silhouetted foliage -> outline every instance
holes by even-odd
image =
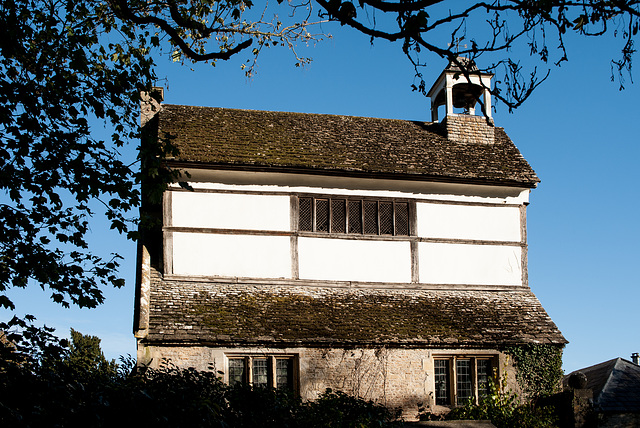
[[[193,428],[202,427],[301,427],[305,428],[390,426],[398,416],[378,404],[328,390],[317,401],[305,402],[291,392],[240,385],[231,387],[221,382],[216,372],[177,368],[169,363],[162,364],[160,369],[136,368],[133,358],[122,358],[119,365],[106,360],[100,349],[98,338],[84,335],[73,330],[71,342],[67,348],[60,346],[57,356],[52,352],[38,353],[45,358],[4,358],[0,360],[0,427],[109,427],[126,426],[183,427]]]
[[[569,57],[563,40],[569,33],[585,36],[615,35],[621,42],[621,57],[612,62],[612,71],[623,87],[625,72],[630,72],[640,15],[640,0],[615,1],[591,0],[577,2],[560,0],[469,2],[411,0],[297,0],[264,6],[248,0],[98,0],[4,0],[0,6],[0,225],[0,307],[16,310],[6,291],[10,288],[40,287],[48,291],[52,300],[65,306],[94,307],[103,302],[103,288],[125,284],[118,274],[120,255],[98,255],[88,247],[89,218],[101,211],[107,218],[111,228],[136,240],[138,218],[134,211],[141,203],[140,182],[154,183],[161,188],[178,174],[160,172],[158,163],[173,147],[143,145],[136,162],[123,156],[124,147],[133,141],[138,147],[140,91],[149,91],[155,80],[154,60],[166,54],[174,61],[217,61],[244,54],[243,70],[249,75],[264,48],[282,47],[292,51],[296,67],[310,60],[297,54],[296,43],[312,44],[325,35],[311,32],[316,24],[338,23],[377,40],[397,42],[417,72],[413,88],[425,93],[427,89],[420,70],[434,59],[447,59],[459,65],[462,75],[469,75],[468,62],[457,60],[463,54],[485,71],[496,73],[494,95],[511,109],[520,105],[549,74],[523,68],[518,56],[538,58],[540,64],[561,63]],[[14,334],[15,322],[2,321],[0,330]]]

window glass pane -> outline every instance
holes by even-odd
[[[449,387],[450,383],[449,368],[449,360],[434,360],[434,366],[436,405],[450,405],[450,391]]]
[[[362,233],[362,210],[361,201],[348,201],[348,224],[349,222],[348,231],[349,233],[360,234]]]
[[[477,360],[477,373],[478,391],[479,397],[484,397],[489,395],[489,380],[492,372],[491,365],[491,361],[487,359],[483,359],[481,360]]]
[[[312,198],[299,198],[299,230],[304,231],[312,231],[313,229]]]
[[[346,201],[339,199],[332,199],[331,202],[332,215],[331,220],[331,233],[346,233]]]
[[[378,234],[378,216],[377,201],[363,201],[364,207],[364,234]]]
[[[457,397],[457,405],[463,405],[469,401],[469,399],[473,397],[471,365],[471,360],[460,360],[456,360],[456,371],[457,383],[456,387]]]
[[[298,230],[304,231],[358,234],[408,236],[410,235],[410,225],[409,202],[378,201],[374,200],[363,201],[359,200],[351,200],[344,198],[330,198],[298,197]]]
[[[394,231],[393,216],[393,202],[380,202],[379,204],[380,216],[379,214],[380,222],[380,235],[393,235]]]
[[[245,382],[245,366],[243,358],[235,358],[233,359],[229,359],[229,385],[234,386],[232,385],[241,384]]]
[[[293,389],[293,361],[290,357],[286,359],[276,359],[276,388],[280,389],[282,388]]]
[[[326,199],[316,199],[316,232],[329,232],[329,201]]]
[[[255,386],[268,387],[268,359],[253,359],[253,385]]]
[[[395,203],[395,236],[409,236],[409,226],[408,203]]]

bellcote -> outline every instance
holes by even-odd
[[[476,105],[481,98],[484,106],[484,116],[491,119],[491,95],[490,91],[493,74],[480,72],[473,61],[464,57],[457,57],[457,63],[452,60],[438,78],[427,94],[431,99],[431,114],[433,123],[438,121],[438,108],[442,105],[446,105],[445,116],[447,117],[456,115],[453,108],[464,109],[464,114],[472,116],[476,115]],[[467,69],[462,71],[458,63]]]
[[[493,144],[495,140],[493,121],[491,117],[491,81],[493,74],[480,72],[472,60],[462,57],[458,57],[457,62],[451,61],[438,78],[427,94],[431,99],[431,117],[433,122],[438,122],[438,107],[445,105],[445,116],[442,121],[448,139],[460,143],[483,144]],[[476,116],[476,106],[480,101],[482,106]],[[454,109],[459,109],[460,113],[456,113]],[[460,66],[464,67],[464,72]]]

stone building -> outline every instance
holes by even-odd
[[[135,332],[139,364],[156,366],[166,359],[179,366],[219,371],[225,382],[288,388],[310,400],[329,388],[375,400],[391,407],[402,406],[407,417],[415,416],[419,405],[438,413],[484,393],[490,375],[503,376],[515,369],[503,350],[512,344],[541,343],[562,348],[566,342],[529,287],[527,272],[526,210],[530,192],[540,180],[502,129],[492,125],[489,90],[491,75],[473,72],[466,78],[450,65],[431,88],[433,122],[425,122],[328,115],[242,110],[161,104],[161,96],[143,101],[143,120],[146,142],[167,139],[178,149],[176,154],[165,158],[166,166],[187,172],[188,185],[173,183],[163,193],[161,204],[145,204],[146,212],[161,218],[162,225],[144,232],[140,247]],[[484,97],[484,116],[475,114],[476,101]],[[442,106],[447,116],[438,123],[438,109]]]
[[[588,392],[591,415],[587,413],[586,422],[581,426],[590,426],[602,428],[631,428],[640,426],[640,367],[638,363],[638,353],[633,353],[631,362],[620,357],[588,367],[580,369],[566,375],[563,382],[567,390],[570,385],[569,379],[575,374],[580,374],[584,379],[584,385],[580,385],[583,391]]]

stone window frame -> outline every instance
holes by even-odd
[[[386,238],[404,238],[416,236],[416,203],[413,199],[333,194],[329,195],[315,194],[297,194],[294,203],[295,230],[301,234],[310,234],[316,236],[358,236]],[[355,231],[350,222],[352,206],[359,207],[359,231]],[[343,221],[335,221],[335,215],[336,209],[340,201],[344,202]],[[382,221],[381,211],[391,206],[391,223]],[[302,201],[310,201],[310,218],[303,218],[305,211],[301,206]],[[326,215],[319,222],[319,203],[326,207]],[[373,216],[366,214],[368,209],[374,208],[376,212]],[[372,225],[371,219],[374,219],[376,225]],[[406,215],[402,215],[402,210],[406,210]],[[407,225],[402,227],[400,220]]]
[[[229,353],[224,355],[226,356],[226,383],[230,385],[237,383],[248,384],[254,386],[261,386],[277,389],[281,389],[283,386],[298,394],[299,366],[298,356],[294,354],[258,354],[236,353]],[[232,362],[242,361],[242,368],[241,379],[235,382],[232,379]],[[279,379],[278,370],[284,368],[277,365],[281,361],[285,361],[288,363],[286,367],[286,386],[279,383]],[[257,363],[266,362],[264,374],[258,373],[256,369],[259,368]],[[260,377],[264,377],[264,381],[256,379]]]
[[[435,404],[439,406],[454,407],[463,405],[471,398],[476,405],[482,396],[488,393],[488,381],[489,377],[493,377],[494,381],[498,380],[498,355],[444,355],[442,356],[434,356],[434,398]],[[478,370],[478,362],[480,361],[489,363],[487,372],[483,373]],[[470,394],[464,395],[459,394],[459,390],[468,385]],[[462,370],[466,366],[459,363],[468,363],[469,373],[463,373]],[[462,379],[462,375],[468,375],[470,379],[467,383]],[[447,362],[439,368],[437,362]],[[440,388],[438,384],[444,382]],[[444,394],[440,393],[444,390]]]

